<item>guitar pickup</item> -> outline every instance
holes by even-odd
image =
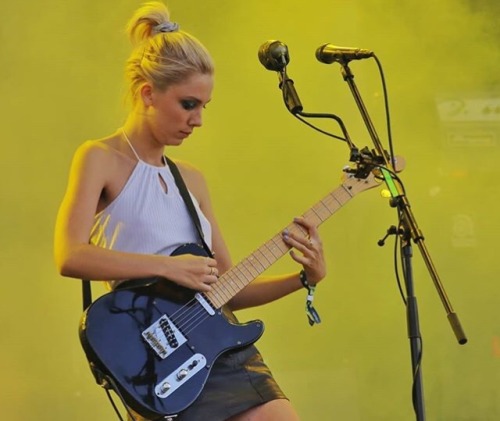
[[[187,339],[170,319],[167,315],[164,315],[142,332],[142,336],[145,340],[161,359],[165,359],[183,344],[188,341]]]

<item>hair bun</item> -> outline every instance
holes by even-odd
[[[133,45],[139,45],[145,40],[161,32],[171,32],[178,29],[178,25],[176,23],[170,22],[170,14],[166,5],[161,2],[155,1],[143,4],[134,14],[127,24],[126,31],[130,40]],[[176,29],[167,30],[167,28],[173,28],[176,27]]]

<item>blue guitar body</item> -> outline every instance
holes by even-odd
[[[261,321],[255,321],[245,324],[229,321],[223,313],[224,304],[282,256],[288,252],[290,247],[282,241],[281,231],[246,258],[221,276],[209,294],[218,305],[212,303],[205,294],[198,294],[165,280],[152,279],[127,281],[124,288],[118,289],[99,298],[84,313],[80,328],[80,339],[95,376],[100,385],[113,388],[131,408],[146,418],[158,420],[178,413],[189,407],[201,393],[215,361],[224,352],[250,345],[262,335],[264,327]],[[375,187],[381,183],[363,167],[363,174],[359,176],[351,171],[346,171],[346,178],[340,186],[303,214],[304,218],[317,227],[359,192]],[[189,254],[206,256],[205,251],[198,245],[189,244],[176,250],[173,255]],[[294,223],[284,229],[297,235],[304,235]]]
[[[80,340],[98,383],[102,383],[103,378],[125,401],[127,405],[146,418],[159,419],[181,412],[192,404],[201,393],[216,359],[225,352],[252,344],[262,335],[264,329],[263,322],[255,321],[244,324],[228,321],[221,308],[214,308],[203,296],[164,280],[127,281],[136,286],[117,289],[98,298],[84,313],[80,328]],[[189,244],[175,251],[175,255],[183,254],[206,255],[203,249],[197,245]]]

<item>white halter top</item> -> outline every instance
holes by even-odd
[[[126,139],[138,161],[134,169],[121,192],[109,205],[95,216],[90,239],[92,244],[109,249],[135,253],[169,255],[180,246],[189,243],[200,243],[200,239],[190,215],[177,187],[172,174],[168,166],[158,167],[151,165],[141,160],[130,142]],[[203,214],[195,197],[190,193],[195,207],[198,213],[207,246],[211,247],[211,227],[209,222]],[[112,287],[117,282],[111,282]]]

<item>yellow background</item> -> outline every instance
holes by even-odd
[[[469,339],[468,345],[459,346],[418,250],[414,247],[414,274],[424,346],[423,373],[426,410],[429,421],[492,421],[500,418],[499,221],[498,193],[500,120],[498,7],[494,1],[466,1],[284,0],[170,0],[172,18],[205,43],[217,63],[215,96],[205,113],[204,124],[182,147],[167,152],[173,157],[189,160],[204,171],[210,184],[215,209],[236,263],[338,185],[342,168],[348,161],[348,150],[342,142],[320,135],[291,117],[283,105],[276,74],[265,70],[257,59],[258,46],[271,38],[287,43],[292,58],[288,69],[307,112],[331,112],[341,116],[358,147],[372,145],[338,65],[319,64],[313,53],[324,42],[373,49],[383,64],[388,84],[396,153],[407,158],[407,169],[401,174],[412,206],[441,279]],[[52,259],[52,237],[55,215],[64,190],[72,152],[84,140],[104,136],[121,125],[125,116],[122,68],[130,49],[122,28],[139,3],[131,0],[2,1],[0,38],[1,198],[1,294],[0,406],[2,420],[100,421],[116,419],[102,389],[95,385],[76,335],[81,311],[80,282],[58,276]],[[411,402],[411,368],[404,306],[399,295],[393,271],[393,239],[380,249],[376,242],[396,220],[396,213],[375,189],[359,194],[320,228],[330,273],[319,288],[316,303],[324,322],[310,329],[304,313],[305,290],[270,306],[241,312],[240,320],[262,318],[267,331],[258,344],[272,370],[305,421],[395,421],[415,419]],[[382,141],[387,145],[380,80],[374,60],[351,62],[355,79]],[[271,273],[296,270],[289,256],[272,268]],[[333,122],[318,122],[326,129],[339,132]]]

